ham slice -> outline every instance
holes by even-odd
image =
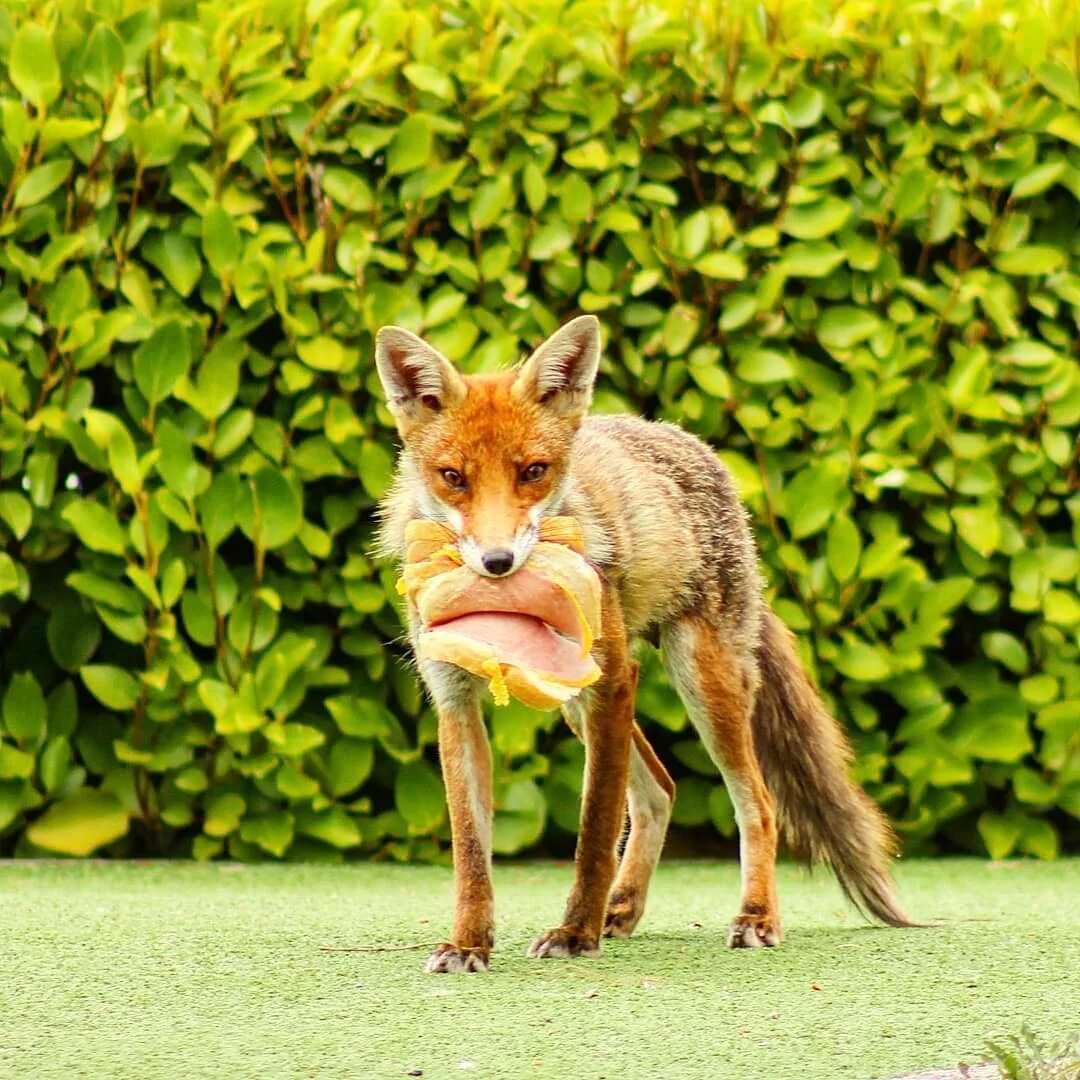
[[[414,602],[421,624],[416,648],[420,657],[450,663],[487,679],[496,704],[507,704],[510,696],[538,709],[551,709],[567,701],[601,676],[590,653],[600,629],[600,580],[583,555],[581,532],[573,518],[557,518],[546,521],[528,562],[516,572],[500,579],[479,576],[462,564],[449,529],[429,521],[414,521],[407,527],[408,561],[398,588]]]

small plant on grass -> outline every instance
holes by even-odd
[[[1060,1040],[1050,1041],[1039,1036],[1025,1024],[1018,1035],[990,1039],[986,1045],[993,1061],[998,1065],[1004,1080],[1080,1080],[1080,1031]]]

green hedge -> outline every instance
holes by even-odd
[[[810,0],[785,5],[569,4],[250,0],[233,5],[68,0],[0,10],[0,693],[0,854],[69,853],[434,858],[447,838],[432,716],[400,654],[392,568],[372,562],[373,508],[391,476],[394,440],[372,365],[372,333],[384,323],[412,326],[469,371],[505,366],[577,309],[598,313],[608,336],[598,407],[674,419],[711,440],[734,472],[758,524],[771,597],[859,748],[858,774],[914,846],[1050,856],[1076,839],[1080,806],[1080,663],[1077,316],[1080,311],[1080,97],[1075,4],[871,4]],[[581,752],[554,717],[511,708],[495,714],[499,852],[567,842],[576,818]],[[731,835],[731,806],[647,648],[639,711],[680,778],[676,823]]]

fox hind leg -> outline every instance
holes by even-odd
[[[630,830],[606,912],[604,934],[609,937],[624,938],[632,934],[643,914],[650,881],[660,857],[672,809],[675,789],[674,782],[636,724],[632,733],[633,742],[628,790]]]
[[[663,631],[660,642],[667,672],[706,748],[720,772],[733,803],[740,836],[740,858],[742,889],[740,911],[731,925],[727,944],[734,949],[780,945],[782,934],[775,884],[777,832],[774,808],[755,752],[751,724],[758,676],[755,661],[727,642],[717,627],[717,621],[699,613],[686,616]]]
[[[650,881],[661,854],[671,814],[675,790],[674,782],[635,722],[633,728],[628,790],[629,831],[605,914],[604,934],[608,937],[623,938],[631,936],[643,914]],[[572,731],[581,739],[583,718],[577,702],[569,702],[562,711]],[[634,664],[635,687],[637,671]]]

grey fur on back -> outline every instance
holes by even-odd
[[[619,587],[632,631],[668,624],[691,611],[706,614],[724,646],[735,651],[758,676],[752,726],[756,754],[775,805],[780,831],[796,853],[810,862],[824,862],[834,871],[845,894],[864,911],[891,925],[913,925],[895,894],[889,869],[896,841],[881,809],[847,776],[852,752],[843,730],[828,713],[801,664],[791,635],[763,600],[756,546],[747,516],[729,472],[705,443],[676,426],[627,416],[588,417],[577,438],[567,512],[579,514],[587,528],[601,528],[612,546],[603,569]]]

